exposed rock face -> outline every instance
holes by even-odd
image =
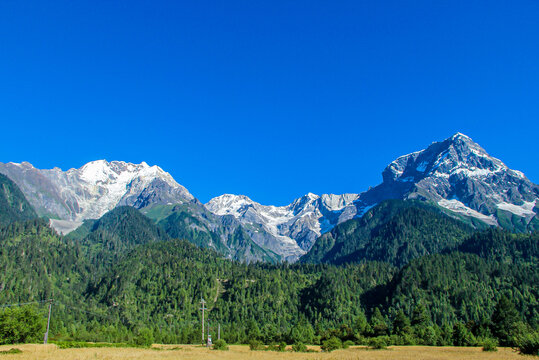
[[[478,219],[490,225],[500,225],[514,229],[509,222],[500,223],[499,216],[517,216],[522,224],[520,229],[526,229],[526,225],[539,223],[537,218],[539,193],[539,186],[529,181],[521,172],[509,169],[501,160],[492,157],[481,147],[464,134],[458,133],[444,141],[431,144],[427,149],[402,156],[388,165],[382,174],[383,183],[360,194],[345,194],[341,195],[325,194],[320,196],[310,193],[296,200],[290,205],[278,207],[262,205],[242,195],[222,195],[211,200],[205,206],[214,213],[221,215],[232,215],[244,224],[261,226],[283,244],[289,244],[291,248],[296,244],[304,251],[308,251],[320,235],[329,231],[336,225],[352,218],[361,216],[372,207],[385,200],[394,199],[415,199],[430,200],[451,211]]]
[[[192,229],[207,235],[198,235],[204,246],[223,247],[222,252],[240,260],[244,253],[250,260],[283,258],[293,262],[310,249],[318,237],[344,221],[360,216],[382,201],[392,199],[417,199],[430,200],[447,209],[482,221],[491,225],[499,225],[513,230],[526,231],[539,228],[538,208],[539,186],[532,183],[519,171],[509,169],[503,162],[487,154],[485,150],[465,135],[458,133],[444,141],[431,144],[427,149],[402,156],[389,164],[383,172],[381,184],[360,194],[320,195],[309,193],[285,206],[267,206],[259,204],[246,196],[225,194],[209,201],[205,207],[167,173],[157,166],[100,160],[91,162],[78,169],[63,171],[58,168],[47,170],[37,169],[27,162],[0,164],[0,172],[14,181],[39,215],[53,218],[52,226],[66,234],[87,219],[97,219],[117,206],[128,205],[140,209],[149,209],[156,206],[185,205],[181,219],[177,213],[170,220],[181,221],[185,229]],[[153,220],[161,219],[159,214]]]
[[[335,225],[356,215],[358,210],[354,204],[359,195],[355,194],[345,194],[341,195],[325,194],[321,196],[310,193],[297,199],[289,205],[279,207],[262,205],[243,195],[236,195],[226,194],[212,199],[205,205],[209,210],[218,215],[231,215],[238,219],[244,224],[254,226],[259,225],[268,233],[278,240],[278,248],[272,249],[288,252],[299,255],[309,250],[317,237],[331,229]],[[273,246],[274,240],[268,239],[265,246]]]
[[[173,204],[193,201],[194,197],[185,188],[179,184],[167,173],[157,166],[149,166],[145,163],[134,164],[117,161],[110,162],[99,160],[86,164],[80,168],[63,171],[58,168],[47,170],[37,169],[27,162],[20,164],[10,163],[4,164],[0,162],[0,171],[16,182],[39,215],[59,218],[63,220],[79,222],[86,219],[97,219],[117,206],[128,205],[139,208],[152,204]]]
[[[360,198],[365,204],[374,204],[387,199],[406,199],[415,198],[431,200],[450,210],[472,216],[492,225],[498,225],[498,212],[503,211],[523,217],[528,221],[537,215],[536,204],[539,197],[539,186],[531,182],[519,171],[510,169],[500,160],[490,156],[484,149],[465,135],[458,133],[442,142],[434,143],[424,150],[400,157],[387,166],[384,171],[382,184],[362,194]]]

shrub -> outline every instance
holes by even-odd
[[[324,351],[329,352],[342,348],[342,345],[341,340],[336,337],[331,337],[331,338],[323,342],[321,349]]]
[[[278,351],[282,352],[286,351],[287,344],[285,342],[281,342],[278,346]]]
[[[387,349],[387,344],[384,338],[380,337],[375,337],[377,338],[372,338],[369,342],[369,348],[378,350],[381,349]]]
[[[516,336],[515,340],[516,346],[518,350],[521,354],[535,355],[539,355],[539,332],[535,331],[530,331],[528,332],[522,332]]]
[[[11,348],[11,349],[3,351],[0,351],[0,354],[5,355],[14,354],[18,354],[23,352],[20,349],[16,348]]]
[[[35,308],[26,306],[27,307],[13,308],[8,308],[4,310],[0,310],[0,344],[9,344],[33,342],[33,341],[42,340],[44,329],[44,318],[38,314]]]
[[[496,340],[489,338],[487,338],[482,341],[482,350],[485,351],[492,352],[497,351],[497,342]]]
[[[342,346],[343,349],[347,349],[351,346],[355,345],[354,341],[348,340],[344,342]]]
[[[149,346],[153,344],[154,339],[152,330],[151,330],[147,328],[143,328],[141,329],[140,329],[137,335],[134,339],[134,343],[137,345],[142,346]]]
[[[250,350],[265,350],[265,348],[261,341],[254,339],[249,342],[249,346]]]
[[[61,349],[80,348],[101,348],[105,347],[112,348],[124,348],[133,347],[133,344],[123,343],[108,343],[100,342],[92,343],[94,342],[74,341],[52,341],[49,343],[53,343]]]
[[[213,345],[213,349],[216,350],[229,350],[229,347],[225,340],[221,339],[218,340],[217,339]]]
[[[297,342],[293,345],[292,346],[292,351],[297,352],[307,352],[307,346],[301,342]]]

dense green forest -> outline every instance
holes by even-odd
[[[7,307],[0,311],[0,342],[16,341],[6,333],[4,323],[19,324],[29,331],[17,341],[39,341],[37,334],[43,330],[48,300],[53,299],[50,339],[69,340],[128,342],[196,343],[201,341],[200,298],[206,299],[208,327],[214,335],[219,323],[223,338],[232,343],[246,343],[254,339],[265,342],[318,343],[332,337],[365,344],[375,337],[389,344],[476,345],[493,338],[502,345],[515,345],[521,337],[536,336],[539,325],[539,233],[513,234],[495,229],[479,232],[428,207],[393,202],[374,211],[365,224],[378,223],[367,231],[361,229],[361,221],[337,229],[348,234],[358,233],[358,243],[368,236],[372,243],[356,246],[351,253],[363,255],[361,261],[332,264],[246,264],[224,258],[213,250],[200,248],[188,241],[171,238],[165,231],[135,209],[123,207],[113,210],[97,221],[87,222],[77,233],[67,237],[60,236],[49,227],[47,221],[39,219],[15,221],[0,228],[0,305],[36,302],[28,307]],[[386,222],[378,213],[391,213]]]
[[[0,174],[0,226],[4,226],[16,221],[22,221],[38,217],[37,216],[34,210],[27,200],[24,195],[15,183],[5,175]]]
[[[363,216],[357,219],[352,219],[338,225],[328,233],[324,234],[318,239],[309,252],[299,260],[303,263],[326,263],[339,264],[372,260],[385,261],[401,267],[416,258],[441,251],[457,245],[474,231],[472,227],[457,219],[449,216],[441,209],[431,204],[416,200],[387,200],[371,209]]]

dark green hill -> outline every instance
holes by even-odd
[[[51,333],[66,333],[71,329],[78,332],[86,321],[83,311],[72,309],[85,309],[89,308],[88,300],[83,297],[88,279],[92,273],[90,264],[86,259],[82,250],[77,244],[65,240],[49,227],[48,221],[41,219],[14,223],[0,229],[0,304],[31,303],[41,311],[43,322],[46,318],[46,305],[41,301],[54,298],[53,315],[53,320],[51,324]]]
[[[4,226],[13,222],[27,220],[37,218],[37,215],[34,210],[16,184],[3,174],[0,174],[0,226]]]
[[[85,226],[89,228],[81,233],[89,232],[81,241],[91,261],[99,267],[104,268],[112,265],[131,250],[138,246],[154,242],[171,240],[167,233],[157,226],[148,218],[135,208],[127,206],[121,206],[110,211],[94,222],[88,222]]]
[[[498,300],[501,295],[507,295],[512,298],[521,316],[521,321],[526,321],[535,326],[539,326],[539,305],[536,300],[539,296],[539,270],[536,264],[507,264],[482,258],[474,254],[454,252],[449,254],[438,254],[424,257],[414,260],[397,275],[385,291],[385,298],[390,299],[387,308],[402,309],[407,313],[411,313],[416,304],[421,303],[427,307],[433,321],[438,324],[453,323],[458,320],[464,322],[473,321],[479,323],[488,321]],[[377,295],[373,293],[364,295],[364,300]]]
[[[362,217],[358,219],[353,219],[338,225],[328,233],[321,236],[310,251],[299,260],[303,263],[329,263],[338,264],[371,260],[390,262],[397,266],[402,266],[415,258],[425,255],[439,252],[448,247],[457,245],[473,232],[473,228],[447,215],[437,207],[425,202],[414,200],[388,200],[371,209]]]
[[[288,337],[291,329],[301,321],[316,321],[320,328],[338,327],[342,322],[351,322],[361,311],[360,297],[364,292],[389,281],[394,273],[394,268],[387,264],[373,263],[343,267],[320,265],[292,266],[288,265],[246,264],[225,259],[210,249],[202,249],[181,239],[139,246],[100,279],[92,288],[89,297],[94,298],[103,306],[109,307],[115,317],[135,326],[147,324],[183,341],[197,341],[199,337],[200,308],[199,300],[201,296],[207,301],[207,315],[213,325],[220,323],[228,342],[248,342],[251,338],[250,332],[257,332],[259,337],[279,339]],[[326,288],[326,283],[334,283],[336,287]],[[183,327],[183,333],[176,333]]]
[[[486,259],[493,260],[508,264],[532,263],[539,264],[539,232],[534,232],[530,234],[515,234],[498,229],[490,229],[490,230],[473,235],[458,246],[457,250],[461,252],[472,253]]]
[[[241,224],[231,216],[221,217],[214,215],[203,206],[196,203],[173,205],[159,205],[141,210],[150,218],[172,238],[184,239],[203,248],[211,248],[228,258],[243,261],[247,263],[261,261],[271,263],[277,263],[282,260],[279,255],[268,249],[263,248],[255,243],[249,234]]]

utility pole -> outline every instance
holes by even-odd
[[[204,311],[208,309],[205,306],[206,303],[204,299],[201,297],[201,302],[200,300],[201,306],[201,307],[202,308],[198,309],[202,311],[202,341],[203,345],[205,343],[204,338]]]
[[[218,340],[220,340],[220,322],[218,325]]]
[[[48,314],[48,318],[46,332],[44,336],[44,344],[47,344],[48,340],[49,331],[51,315],[51,311],[53,300],[54,299],[50,299],[49,304]]]

